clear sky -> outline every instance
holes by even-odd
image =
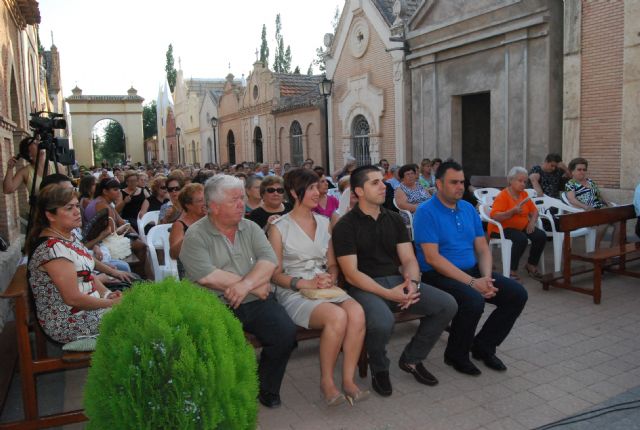
[[[302,73],[306,73],[310,63],[316,56],[315,49],[323,45],[324,34],[333,31],[331,25],[337,5],[342,10],[344,0],[256,0],[234,1],[206,0],[180,0],[171,2],[163,0],[111,0],[107,2],[92,0],[40,0],[39,5],[41,14],[40,35],[42,44],[47,50],[51,45],[51,31],[60,55],[64,97],[71,95],[71,89],[77,84],[85,94],[125,94],[132,84],[146,103],[157,97],[158,87],[165,77],[166,52],[169,44],[173,44],[176,70],[180,58],[185,78],[223,78],[230,72],[240,79],[242,74],[248,75],[256,58],[255,51],[259,49],[262,24],[266,24],[271,66],[275,52],[275,20],[277,12],[281,14],[282,30],[285,45],[291,45],[293,70],[298,65]]]

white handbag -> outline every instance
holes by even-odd
[[[115,226],[115,221],[110,216],[109,219],[113,226],[113,233],[107,236],[101,243],[108,249],[112,259],[122,260],[128,257],[131,253],[131,240],[123,235],[119,235]]]

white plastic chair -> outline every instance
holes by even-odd
[[[478,188],[473,191],[473,194],[480,204],[492,205],[494,198],[499,194],[500,190],[496,188]]]
[[[547,236],[553,238],[554,258],[554,271],[558,273],[561,269],[562,259],[562,250],[564,238],[564,233],[557,231],[554,221],[554,217],[551,209],[557,209],[557,215],[561,215],[565,213],[570,213],[583,212],[582,208],[577,208],[563,203],[561,200],[547,196],[532,198],[533,203],[537,206],[541,218],[547,219],[550,225],[551,231],[546,230]],[[592,252],[595,250],[596,232],[595,228],[588,228],[584,227],[570,232],[570,238],[585,237],[585,247],[587,252]]]
[[[350,188],[346,188],[342,193],[339,198],[339,206],[337,210],[336,210],[340,216],[342,216],[346,214],[349,210],[350,200]]]
[[[491,206],[482,203],[479,207],[480,216],[482,220],[494,225],[499,229],[499,238],[496,238],[489,236],[489,246],[499,246],[501,250],[502,268],[502,274],[506,277],[510,277],[510,269],[512,241],[504,236],[504,232],[502,224],[490,217]],[[540,259],[540,266],[543,274],[545,272],[544,251]],[[544,231],[540,218],[538,218],[537,227]]]
[[[147,239],[146,240],[145,228],[148,224],[153,223],[157,225],[159,218],[159,211],[149,211],[144,214],[142,218],[137,220],[138,233],[141,240],[146,243]]]
[[[147,244],[151,260],[155,281],[160,281],[169,276],[173,276],[178,279],[177,261],[171,258],[169,254],[169,231],[172,225],[173,224],[163,224],[152,227],[147,236]],[[164,264],[160,265],[156,251],[159,249],[155,244],[161,244],[164,257]]]
[[[537,192],[536,190],[531,188],[527,188],[526,190],[525,188],[525,192],[527,192],[528,196],[532,198],[538,197],[537,196]]]
[[[400,213],[403,213],[408,216],[409,224],[407,227],[409,231],[410,239],[413,240],[413,215],[409,210],[401,209],[397,204],[395,197],[393,199],[393,203]]]

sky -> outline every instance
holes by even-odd
[[[169,44],[173,45],[176,70],[179,58],[185,78],[223,78],[230,72],[239,79],[243,73],[247,77],[256,59],[255,52],[260,46],[262,25],[266,24],[271,66],[275,52],[275,17],[280,12],[285,47],[290,44],[292,55],[292,70],[298,65],[302,73],[306,73],[310,63],[316,58],[316,48],[323,46],[324,34],[333,31],[331,24],[337,7],[342,10],[344,0],[254,0],[234,1],[206,0],[180,0],[171,2],[163,0],[113,0],[106,2],[91,0],[40,0],[39,5],[41,15],[40,36],[42,45],[48,50],[53,40],[60,54],[63,95],[68,96],[76,85],[82,89],[84,95],[125,94],[132,85],[147,103],[157,98],[159,85],[165,80],[166,52]],[[313,73],[319,73],[316,66]]]

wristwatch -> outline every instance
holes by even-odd
[[[301,278],[299,277],[292,277],[291,280],[290,285],[290,289],[295,292],[298,292],[299,290],[297,287],[297,283],[299,282]]]
[[[418,291],[420,290],[421,286],[421,282],[417,280],[413,280],[413,278],[411,281],[416,287]]]
[[[476,279],[472,277],[468,284],[469,287],[473,288],[474,284],[476,280]]]

